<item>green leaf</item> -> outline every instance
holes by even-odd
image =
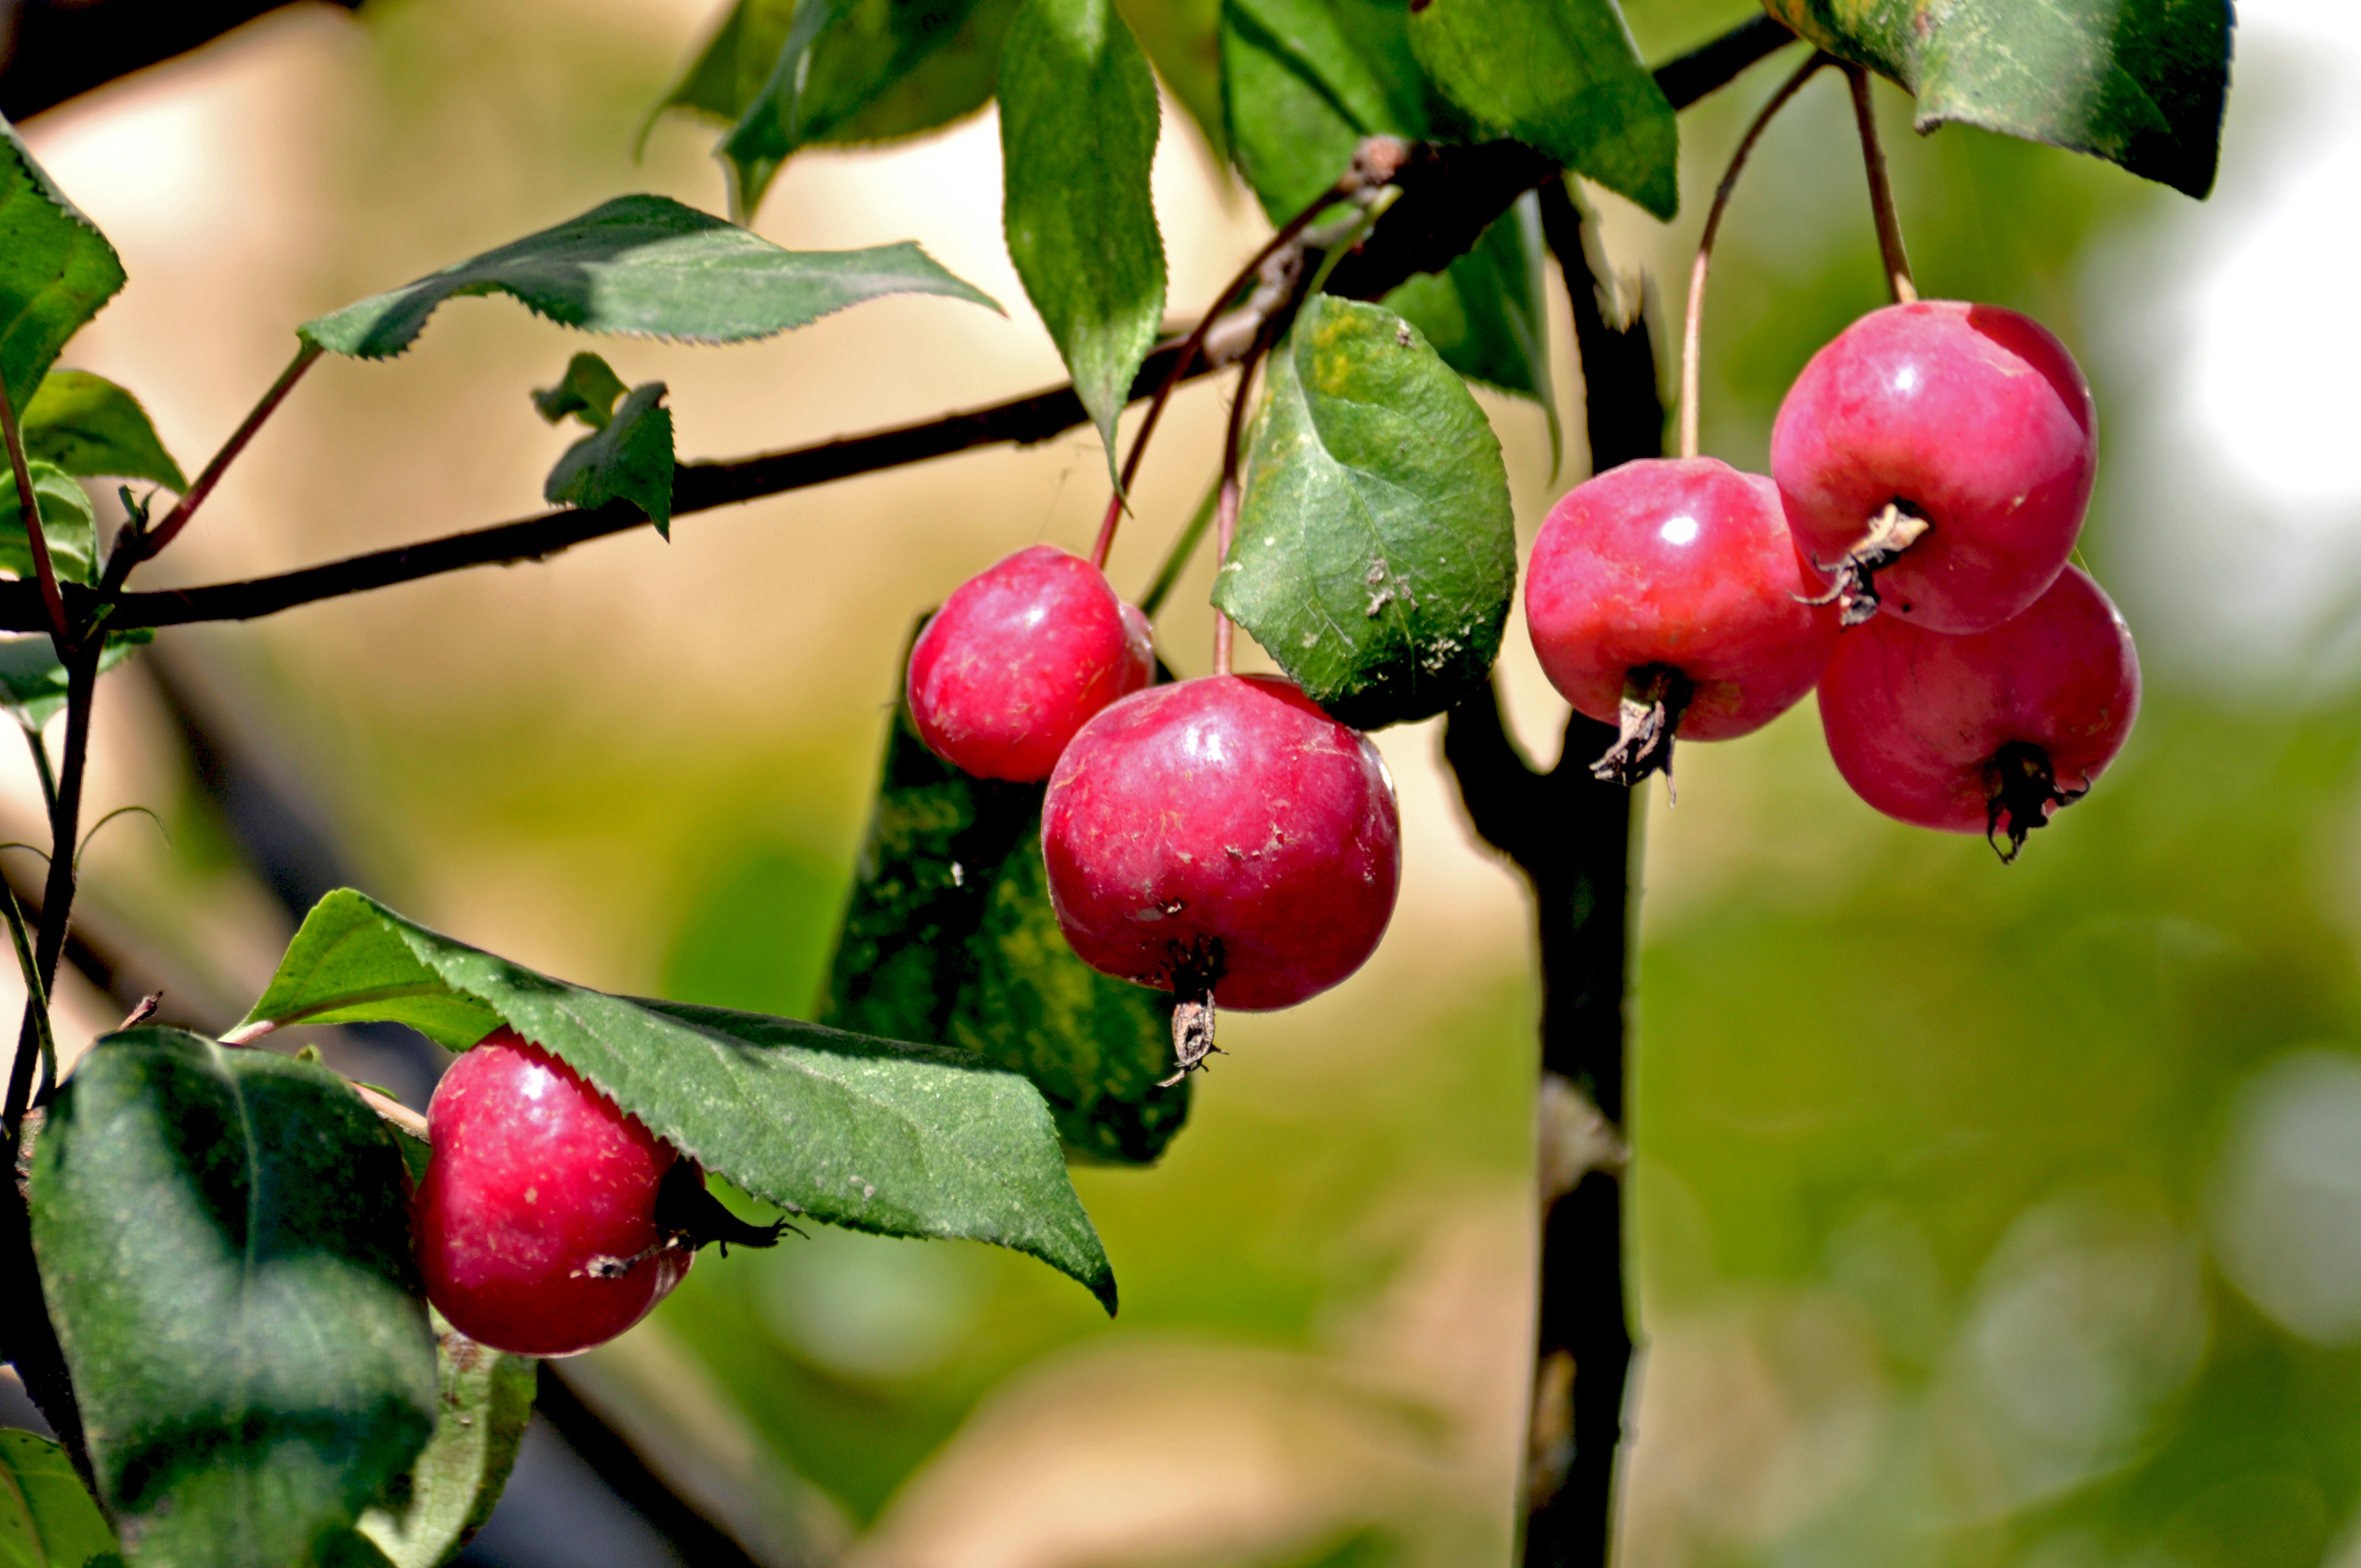
[[[750,219],[774,172],[799,143],[813,47],[823,30],[840,18],[847,0],[799,0],[776,55],[770,76],[716,152],[736,173],[731,207],[741,221]]]
[[[121,1568],[116,1539],[58,1442],[28,1431],[0,1429],[0,1568],[82,1568],[91,1564]]]
[[[1218,162],[1229,158],[1222,106],[1221,60],[1217,38],[1221,0],[1116,0],[1117,6],[1161,81],[1198,126]]]
[[[1157,1088],[1174,1065],[1168,998],[1099,974],[1071,954],[1048,899],[1038,831],[1043,787],[975,780],[935,758],[918,739],[904,706],[898,706],[882,762],[879,793],[831,966],[821,1017],[838,1026],[891,1037],[946,1040],[1028,1076],[1048,1102],[1068,1149],[1093,1159],[1143,1163],[1158,1158],[1186,1119],[1190,1083]]]
[[[94,576],[94,510],[86,492],[70,474],[51,462],[30,462],[29,472],[54,569],[60,580],[88,584]],[[36,573],[14,476],[4,460],[0,460],[0,568],[29,580]]]
[[[1423,138],[1430,129],[1424,83],[1408,50],[1405,8],[1379,4],[1333,5],[1327,0],[1224,0],[1221,23],[1225,120],[1234,153],[1273,223],[1283,223],[1300,212],[1345,170],[1362,137],[1382,132]]]
[[[615,403],[626,395],[628,388],[600,356],[584,351],[573,356],[557,385],[531,393],[536,410],[546,422],[555,424],[570,414],[594,431],[605,430],[612,419]]]
[[[1518,138],[1669,221],[1678,209],[1676,116],[1639,53],[1613,0],[1432,0],[1411,15],[1409,36],[1417,58],[1444,95],[1487,127]]]
[[[659,533],[668,540],[675,470],[675,433],[671,411],[659,405],[666,386],[659,380],[634,388],[604,427],[571,446],[558,460],[544,484],[545,499],[590,510],[617,499],[628,501],[648,516]]]
[[[436,1349],[439,1397],[434,1434],[409,1471],[390,1485],[386,1496],[362,1514],[357,1529],[394,1568],[436,1568],[488,1520],[512,1469],[532,1410],[536,1390],[536,1360],[485,1347],[462,1334],[429,1309]]]
[[[975,0],[955,29],[930,19],[948,11],[906,0],[854,0],[843,21],[817,45],[805,109],[808,145],[844,145],[895,140],[933,130],[983,108],[996,93],[1001,51],[1022,0]],[[859,40],[867,51],[880,49],[873,40],[882,32],[896,40],[888,65],[868,80],[873,86],[846,94],[859,101],[840,115],[827,113],[826,93],[862,82],[862,60],[851,48]],[[900,38],[915,29],[925,41],[904,71]]]
[[[146,479],[178,492],[187,489],[185,477],[159,438],[144,409],[130,392],[104,378],[86,371],[53,369],[47,374],[23,416],[22,426],[27,454],[78,476]]]
[[[736,122],[767,82],[797,7],[796,0],[735,0],[711,39],[658,105],[654,114],[679,109],[728,125]]]
[[[999,90],[1006,243],[1027,292],[1049,330],[1105,444],[1111,477],[1115,469],[1115,423],[1159,329],[1166,291],[1165,258],[1148,181],[1159,124],[1157,88],[1147,60],[1110,0],[1026,0],[1004,46]]]
[[[1891,0],[1869,6],[1852,0],[1764,0],[1765,9],[1817,46],[1883,73],[1915,93],[1919,131],[1952,121],[2092,155],[2202,199],[2215,177],[2231,53],[2232,6],[2227,0]]]
[[[753,1196],[833,1224],[890,1235],[983,1240],[1031,1255],[1083,1283],[1113,1311],[1115,1282],[1100,1243],[1066,1176],[1049,1112],[1028,1081],[957,1051],[857,1036],[810,1024],[715,1008],[614,997],[547,977],[423,928],[351,890],[337,890],[313,908],[241,1030],[265,1024],[400,1021],[451,1049],[466,1049],[503,1023],[551,1051],[700,1166]]]
[[[773,335],[865,300],[898,293],[930,293],[971,301],[998,310],[996,302],[940,268],[913,242],[842,252],[790,252],[717,217],[656,195],[615,198],[582,216],[304,323],[298,331],[306,341],[334,352],[369,359],[406,351],[439,303],[456,296],[508,293],[552,322],[586,330],[706,343],[735,343]]]
[[[1447,106],[1435,103],[1410,49],[1407,8],[1369,0],[1225,0],[1222,34],[1230,130],[1236,154],[1273,222],[1285,222],[1331,185],[1365,136],[1383,132],[1418,138],[1455,129]],[[1410,320],[1460,374],[1543,403],[1555,435],[1543,323],[1537,207],[1526,201],[1442,273],[1421,275],[1388,295],[1385,303]]]
[[[48,633],[0,638],[0,705],[27,728],[41,729],[65,707],[68,695],[67,675]],[[154,641],[153,629],[141,629],[132,631],[110,633],[101,657],[99,672],[104,674],[128,657],[133,648]]]
[[[339,1079],[321,1067],[259,1051],[236,1051],[182,1031],[147,1026],[102,1038],[65,1081],[35,1154],[29,1193],[43,1287],[81,1404],[93,1464],[132,1561],[165,1568],[293,1564],[349,1523],[422,1450],[435,1422],[434,1356],[410,1253],[408,1212],[399,1158],[378,1119]]]
[[[1516,577],[1513,521],[1499,444],[1466,388],[1406,322],[1382,307],[1321,295],[1308,301],[1268,373],[1268,389],[1253,431],[1235,543],[1217,578],[1213,602],[1247,630],[1303,688],[1344,721],[1365,729],[1439,713],[1484,679],[1497,652]]]
[[[1556,460],[1559,433],[1548,367],[1543,263],[1537,199],[1530,192],[1485,231],[1472,249],[1455,259],[1445,273],[1417,276],[1387,295],[1382,302],[1410,322],[1454,370],[1466,378],[1541,403],[1548,416]]]
[[[6,121],[0,118],[0,385],[14,410],[25,411],[62,345],[124,285],[125,274],[118,258],[99,230],[60,191]]]
[[[1142,1165],[1158,1159],[1187,1119],[1191,1080],[1160,1087],[1175,1068],[1169,997],[1100,974],[1077,959],[1062,935],[1049,894],[1037,806],[1018,825],[1017,840],[989,879],[980,923],[968,945],[972,965],[952,1005],[945,1036],[950,1043],[1027,1074],[1044,1093],[1070,1151],[1093,1160]]]
[[[1018,0],[819,0],[800,9],[794,0],[738,0],[715,37],[656,112],[677,108],[719,121],[732,130],[717,152],[731,168],[738,212],[752,214],[781,164],[799,147],[889,140],[932,129],[983,107],[994,92],[1001,43]],[[816,30],[802,71],[788,70],[787,44],[799,15]]]

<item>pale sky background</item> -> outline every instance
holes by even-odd
[[[2154,387],[2145,403],[2103,420],[2103,459],[2114,499],[2114,561],[2166,615],[2171,636],[2142,641],[2168,657],[2189,657],[2230,680],[2302,653],[2348,620],[2361,563],[2361,296],[2355,286],[2361,223],[2361,10],[2349,0],[2248,0],[2240,5],[2235,77],[2220,183],[2209,202],[2177,205],[2159,234],[2136,231],[2091,269],[2091,319],[2130,388]]]

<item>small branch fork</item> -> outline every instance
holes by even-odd
[[[185,528],[214,489],[226,469],[243,452],[324,350],[307,342],[303,343],[291,361],[153,532],[143,536],[135,550],[116,552],[125,558],[115,576],[118,583],[138,562],[157,556]]]
[[[1124,464],[1091,555],[1092,565],[1104,569],[1123,511],[1148,443],[1171,396],[1219,325],[1235,320],[1250,328],[1252,335],[1290,303],[1301,269],[1304,235],[1320,214],[1339,202],[1367,198],[1389,185],[1408,158],[1410,144],[1390,136],[1366,137],[1345,173],[1278,231],[1219,292],[1213,307],[1181,342],[1170,367],[1159,385]],[[1222,304],[1258,282],[1255,292],[1233,316],[1217,315]]]

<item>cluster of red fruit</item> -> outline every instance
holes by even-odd
[[[1867,314],[1816,354],[1786,394],[1774,426],[1768,478],[1705,457],[1634,461],[1591,478],[1559,501],[1535,543],[1526,590],[1527,624],[1544,671],[1575,707],[1621,730],[1596,771],[1625,784],[1669,765],[1673,735],[1716,740],[1754,731],[1817,686],[1826,740],[1839,773],[1866,803],[1906,823],[1989,836],[2012,859],[2029,831],[2086,792],[2126,740],[2141,689],[2133,641],[2118,611],[2086,574],[2069,565],[2093,483],[2096,442],[2091,393],[2070,355],[2044,327],[2012,311],[1955,302],[1911,302]]]
[[[1282,680],[1218,675],[1154,688],[1150,628],[1089,562],[1043,545],[1020,552],[961,587],[927,627],[909,661],[909,707],[928,746],[972,775],[1049,784],[1042,838],[1057,913],[1074,949],[1102,971],[1171,992],[1182,1001],[1178,1039],[1184,1071],[1211,1049],[1213,1004],[1257,1010],[1290,1005],[1341,981],[1372,952],[1393,909],[1399,870],[1399,822],[1390,779],[1373,747]],[[544,1050],[503,1027],[463,1055],[442,1078],[429,1109],[430,1163],[414,1207],[417,1250],[429,1299],[464,1334],[495,1348],[545,1357],[604,1343],[638,1321],[684,1277],[704,1240],[767,1245],[778,1232],[738,1223],[705,1191],[697,1167]]]
[[[1211,1048],[1214,1006],[1260,1011],[1293,1005],[1344,981],[1373,952],[1396,903],[1400,830],[1391,779],[1373,745],[1280,678],[1219,674],[1156,686],[1149,627],[1093,565],[1050,546],[1034,546],[1011,556],[955,589],[918,638],[908,663],[907,703],[920,736],[938,755],[976,777],[1047,784],[1041,837],[1053,907],[1072,949],[1099,971],[1174,994],[1180,1070],[1197,1066]]]
[[[1720,740],[1756,730],[1817,685],[1828,746],[1843,776],[1872,806],[1910,823],[2022,840],[2085,790],[2121,748],[2139,703],[2137,662],[2123,619],[2087,576],[2068,565],[2094,477],[2093,411],[2085,381],[2058,340],[2024,316],[1988,307],[1916,302],[1867,315],[1813,357],[1779,411],[1769,478],[1702,457],[1630,462],[1565,496],[1538,536],[1527,584],[1527,621],[1545,672],[1575,707],[1621,730],[1597,772],[1625,784],[1668,767],[1674,736]],[[1371,954],[1391,916],[1400,872],[1400,820],[1390,778],[1373,746],[1282,679],[1221,674],[1155,686],[1150,628],[1093,564],[1047,545],[1014,554],[957,588],[913,646],[906,695],[921,738],[942,758],[978,778],[1047,784],[1041,837],[1054,908],[1073,950],[1100,971],[1173,993],[1181,1071],[1212,1050],[1213,1010],[1285,1008],[1339,983]],[[620,1333],[675,1287],[705,1240],[768,1245],[778,1232],[737,1222],[706,1192],[697,1167],[538,1047],[503,1028],[465,1055],[438,1085],[429,1113],[434,1157],[416,1202],[420,1259],[430,1299],[459,1330],[493,1347],[542,1355],[569,1354]]]

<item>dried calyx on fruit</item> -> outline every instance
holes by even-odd
[[[2085,574],[2070,566],[2030,609],[2001,626],[1973,635],[1942,635],[1883,617],[1844,637],[1820,684],[1819,705],[1830,753],[1846,782],[1872,807],[1905,822],[1943,830],[1985,833],[2005,861],[2059,809],[2082,797],[2124,746],[2138,710],[2141,677],[2130,631],[2112,602]]]
[[[1628,785],[1661,771],[1671,792],[1675,738],[1715,740],[1747,734],[1797,703],[1818,677],[1839,629],[1836,614],[1817,603],[1824,582],[1795,551],[1771,480],[1698,455],[1702,316],[1714,242],[1746,159],[1772,119],[1828,59],[1815,52],[1767,100],[1736,148],[1708,214],[1691,271],[1682,348],[1678,457],[1637,459],[1595,476],[1559,499],[1535,542],[1526,584],[1527,627],[1545,674],[1578,712],[1618,728],[1618,740],[1591,767],[1595,777]]]
[[[1400,880],[1400,824],[1391,779],[1367,737],[1331,718],[1290,683],[1271,676],[1213,675],[1148,689],[1113,706],[1085,725],[1060,760],[1043,804],[1042,841],[1052,904],[1069,944],[1099,971],[1175,994],[1175,1051],[1180,1071],[1201,1065],[1213,1046],[1214,1007],[1261,1011],[1293,1005],[1344,981],[1369,957],[1390,919]]]
[[[1916,301],[1865,314],[1813,356],[1784,399],[1773,433],[1772,472],[1799,547],[1815,565],[1839,575],[1830,595],[1841,601],[1847,626],[1883,612],[1929,630],[1962,634],[1987,630],[2026,609],[2065,568],[2081,526],[2095,473],[2095,417],[2090,392],[2070,353],[2044,327],[2014,311],[1954,302]]]
[[[1657,770],[1669,777],[1675,737],[1716,740],[1751,733],[1799,701],[1819,677],[1839,633],[1836,611],[1806,602],[1822,585],[1794,547],[1770,481],[1708,457],[1635,460],[1588,480],[1558,501],[1534,544],[1525,588],[1526,623],[1543,669],[1561,694],[1586,716],[1619,726],[1619,741],[1593,766],[1598,777],[1629,784]]]
[[[430,1301],[463,1333],[493,1348],[542,1357],[574,1354],[607,1341],[639,1321],[686,1275],[697,1248],[708,1243],[774,1245],[783,1225],[754,1225],[737,1218],[706,1190],[701,1171],[554,1056],[503,1026],[457,1058],[438,1085],[427,1113],[432,1157],[417,1195],[414,1221],[419,1262]]]

